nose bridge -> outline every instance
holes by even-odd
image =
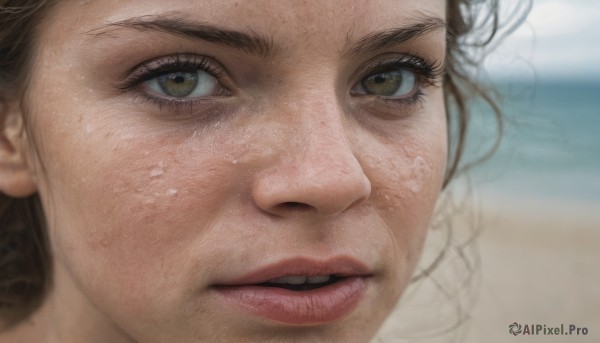
[[[317,74],[309,72],[289,83],[275,101],[275,111],[272,115],[283,119],[286,132],[286,141],[282,148],[288,151],[282,155],[289,157],[297,163],[302,159],[307,161],[312,159],[321,160],[326,154],[337,159],[348,158],[347,154],[352,155],[352,149],[348,135],[350,128],[344,111],[336,93],[333,79],[323,73]]]
[[[303,91],[295,98],[299,101],[287,102],[289,106],[283,110],[294,118],[289,138],[290,147],[294,146],[288,155],[291,164],[307,178],[317,177],[323,182],[329,177],[339,178],[354,173],[362,173],[362,169],[355,155],[350,138],[352,129],[345,113],[332,87],[320,88],[312,87]]]
[[[288,135],[282,145],[284,152],[281,157],[266,175],[258,180],[258,184],[254,188],[254,197],[259,207],[266,211],[280,215],[288,214],[301,208],[315,210],[319,213],[329,215],[338,213],[367,199],[370,193],[370,183],[355,155],[350,138],[352,130],[342,108],[336,98],[333,92],[318,92],[314,89],[305,92],[298,100],[287,103],[294,105],[279,107],[279,111],[285,111],[285,117],[289,118]]]
[[[348,173],[352,170],[361,169],[354,152],[349,137],[349,128],[339,106],[328,104],[323,106],[316,106],[303,115],[301,121],[298,125],[301,137],[299,141],[302,144],[296,157],[297,163],[304,163],[308,171],[312,170],[316,173],[332,174],[338,172]]]

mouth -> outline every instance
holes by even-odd
[[[341,281],[344,277],[333,275],[305,276],[297,275],[299,276],[289,276],[277,278],[264,283],[259,284],[259,286],[268,287],[273,287],[285,289],[292,291],[303,291],[312,290],[334,284],[339,281]]]
[[[294,258],[263,267],[240,278],[212,286],[225,302],[252,315],[258,316],[271,321],[292,325],[317,325],[337,321],[349,315],[358,305],[363,297],[368,286],[368,280],[371,275],[367,267],[354,259],[342,257],[320,261],[306,258]]]

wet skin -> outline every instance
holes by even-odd
[[[30,188],[40,194],[46,214],[54,264],[54,284],[43,307],[33,318],[33,327],[16,329],[44,342],[210,342],[217,341],[272,342],[369,342],[398,300],[413,274],[442,184],[446,160],[446,124],[441,80],[417,66],[418,59],[439,70],[445,56],[445,30],[434,24],[445,20],[445,1],[345,1],[343,6],[334,1],[273,2],[269,1],[224,1],[188,2],[163,0],[159,1],[66,1],[53,7],[40,31],[31,79],[26,96],[27,136],[23,145],[30,172]],[[326,261],[338,258],[351,259],[365,266],[364,290],[350,309],[329,321],[289,324],[249,312],[225,299],[216,289],[248,273],[287,259]],[[176,76],[157,84],[157,73],[192,73],[201,66],[208,69],[197,97],[174,96],[184,81]],[[375,36],[425,23],[432,27],[409,40],[391,37],[379,45]],[[214,29],[242,32],[258,41],[229,42],[224,36],[212,40],[205,32]],[[364,80],[380,72],[391,80],[401,80],[408,91],[394,95],[377,83],[383,79]],[[176,32],[167,24],[175,22],[188,31]],[[381,67],[390,61],[396,61],[393,67]]]

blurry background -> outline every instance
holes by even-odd
[[[479,239],[480,267],[479,300],[470,313],[468,342],[600,342],[600,2],[593,0],[535,0],[527,22],[504,41],[486,62],[488,73],[501,93],[501,105],[507,120],[504,139],[495,155],[487,162],[471,172],[476,204],[481,210],[482,231]],[[508,327],[512,322],[553,326],[573,324],[588,327],[588,336],[513,336],[508,333]],[[486,109],[481,107],[475,146],[485,146],[493,129],[485,117]],[[502,0],[501,4],[509,5],[512,1]]]
[[[505,38],[484,63],[479,76],[500,91],[500,103],[506,120],[503,139],[494,156],[454,182],[441,203],[447,215],[434,220],[419,273],[425,274],[407,290],[395,315],[390,318],[376,342],[447,342],[451,340],[470,343],[519,342],[600,342],[600,3],[596,0],[534,0],[532,9],[525,23]],[[491,109],[478,102],[473,113],[472,141],[468,142],[467,159],[480,155],[493,146],[496,127]],[[587,336],[513,336],[508,331],[512,322],[552,326],[575,325],[589,329]],[[514,9],[527,7],[524,0],[500,0],[503,23],[519,20]],[[425,269],[444,250],[443,262],[434,270]]]

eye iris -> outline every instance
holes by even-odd
[[[159,77],[157,81],[162,91],[167,95],[174,97],[184,97],[190,95],[194,90],[198,84],[198,77],[197,73],[187,72],[174,72]]]
[[[396,94],[401,89],[407,91],[403,93],[408,93],[413,89],[414,85],[405,85],[406,81],[410,81],[411,81],[409,76],[405,82],[405,77],[402,71],[393,71],[389,72],[381,73],[369,76],[361,82],[364,89],[367,93],[371,94],[384,96],[401,95],[404,94]],[[403,88],[408,88],[407,90]]]

